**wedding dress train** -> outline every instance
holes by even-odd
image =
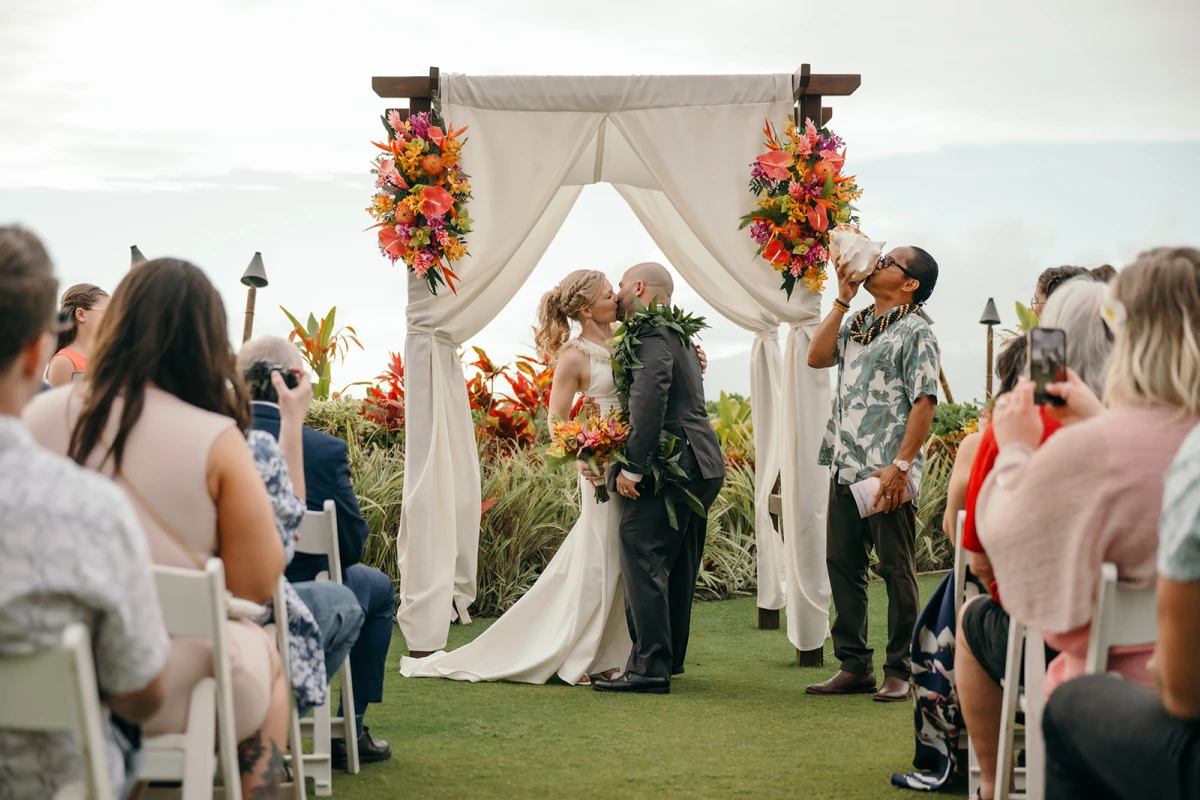
[[[453,652],[440,651],[422,659],[401,658],[401,674],[406,677],[438,677],[474,682],[499,680],[543,684],[555,675],[572,685],[585,676],[624,667],[632,647],[625,616],[620,570],[619,528],[623,499],[613,492],[608,503],[596,503],[592,485],[580,476],[581,514],[560,548],[530,590],[477,639]],[[618,402],[608,350],[587,340],[573,339],[564,346],[576,348],[588,356],[591,364],[589,393],[605,413]]]

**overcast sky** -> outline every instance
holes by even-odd
[[[805,61],[817,72],[860,72],[864,85],[853,97],[834,99],[834,129],[849,142],[849,167],[860,176],[863,226],[874,238],[925,245],[940,261],[943,274],[931,306],[956,400],[982,394],[983,336],[977,317],[990,294],[1010,324],[1014,299],[1027,300],[1039,269],[1062,263],[1127,263],[1140,249],[1157,244],[1200,243],[1200,47],[1200,5],[1193,0],[1020,2],[985,6],[955,2],[822,4],[790,2],[460,2],[420,11],[410,3],[245,2],[163,3],[0,0],[0,222],[20,221],[42,234],[56,258],[64,285],[86,280],[112,289],[128,267],[128,246],[136,242],[147,255],[179,255],[204,267],[225,297],[233,329],[240,331],[245,294],[237,280],[255,250],[262,250],[272,285],[260,293],[258,332],[287,330],[278,304],[298,313],[338,306],[339,320],[356,326],[367,349],[335,373],[335,384],[372,377],[403,343],[405,291],[402,273],[379,256],[363,210],[373,186],[368,171],[383,101],[370,90],[371,75],[423,74],[432,63],[447,71],[486,74],[790,73]],[[563,274],[584,265],[613,275],[658,251],[614,191],[589,186],[528,285],[475,342],[504,358],[527,348],[537,297]],[[747,333],[717,322],[705,342],[715,357],[709,387],[746,390]],[[706,312],[696,295],[682,290],[679,301]]]

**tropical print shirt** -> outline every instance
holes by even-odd
[[[1200,425],[1188,435],[1166,475],[1163,496],[1163,508],[1159,523],[1160,542],[1158,552],[1158,571],[1163,577],[1180,582],[1200,582]]]
[[[871,473],[890,464],[898,455],[913,404],[922,396],[936,397],[939,371],[939,347],[927,316],[920,310],[895,322],[865,346],[850,338],[851,318],[845,321],[839,333],[836,349],[838,383],[833,411],[819,454],[819,464],[830,467],[840,484],[851,484],[869,477]],[[912,462],[910,481],[919,488],[925,457],[920,453]],[[872,322],[869,313],[864,322],[864,328]]]

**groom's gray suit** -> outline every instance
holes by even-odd
[[[678,437],[679,464],[688,476],[684,485],[708,509],[716,499],[726,474],[720,445],[706,412],[701,368],[694,346],[668,328],[646,327],[639,331],[636,353],[644,368],[633,370],[628,408],[631,431],[626,447],[627,472],[646,476],[638,486],[639,499],[626,499],[620,526],[622,571],[627,620],[633,645],[626,672],[637,675],[667,678],[681,671],[688,641],[694,591],[704,549],[707,522],[680,500],[675,503],[680,529],[670,527],[663,494],[654,494],[650,468],[662,430]],[[614,485],[617,470],[611,470]]]

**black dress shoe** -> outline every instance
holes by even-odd
[[[369,734],[369,728],[364,725],[358,740],[358,754],[360,763],[372,763],[384,761],[390,759],[392,755],[390,744],[385,740],[372,738]],[[331,743],[331,763],[334,768],[342,770],[348,770],[347,746],[344,739],[334,739]]]
[[[661,694],[670,694],[670,683],[669,678],[651,677],[628,673],[623,674],[610,680],[597,680],[593,682],[593,687],[596,691],[610,692]]]
[[[672,668],[671,675],[674,676],[683,675],[685,672],[685,667],[682,665],[680,665]]]
[[[809,694],[824,695],[876,693],[876,677],[873,672],[866,675],[861,675],[839,670],[834,676],[826,681],[807,686],[805,691]]]

